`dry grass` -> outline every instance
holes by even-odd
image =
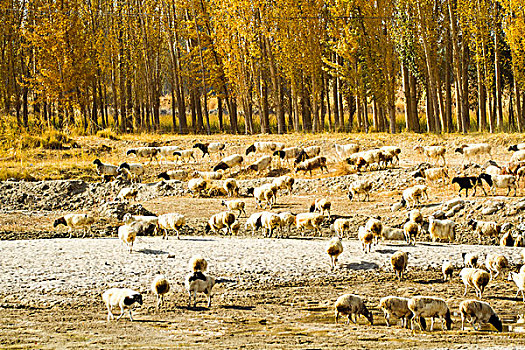
[[[101,130],[99,130],[96,134],[96,136],[100,138],[105,138],[111,140],[117,141],[120,140],[120,139],[114,131],[108,128]]]

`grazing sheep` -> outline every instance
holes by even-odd
[[[372,232],[366,230],[364,226],[359,226],[358,231],[358,238],[361,242],[362,246],[364,252],[367,253],[367,250],[370,254],[371,250],[371,247],[373,243],[374,236]]]
[[[369,218],[366,223],[365,226],[365,230],[372,233],[374,237],[375,243],[377,245],[382,232],[382,224],[379,217],[377,218]]]
[[[227,193],[229,197],[236,196],[240,195],[239,194],[239,187],[236,180],[232,178],[229,178],[225,180],[223,184],[223,188]]]
[[[509,267],[509,263],[507,259],[504,255],[500,255],[496,253],[493,253],[486,256],[485,265],[488,270],[489,270],[491,277],[495,279],[503,269]],[[495,273],[494,275],[492,274]]]
[[[202,157],[203,159],[206,154],[211,160],[211,154],[214,153],[218,153],[220,157],[224,156],[224,151],[226,146],[225,143],[217,142],[213,142],[211,143],[195,143],[192,148],[196,148],[200,149],[203,153]]]
[[[436,159],[436,164],[440,157],[443,161],[443,165],[446,165],[445,155],[446,151],[446,148],[442,146],[416,146],[415,145],[414,150],[421,154],[425,154],[428,162],[430,158]]]
[[[511,152],[511,151],[515,152],[517,151],[524,150],[525,148],[525,143],[520,143],[518,144],[512,145],[508,147],[508,151]]]
[[[272,153],[279,150],[283,150],[285,146],[284,143],[278,142],[255,142],[255,143],[248,147],[245,153],[247,157],[251,152]]]
[[[190,270],[197,272],[197,271],[204,272],[207,270],[208,264],[207,260],[201,256],[199,255],[194,255],[189,261],[188,265]]]
[[[492,195],[495,195],[495,188],[508,188],[507,197],[510,193],[511,189],[514,189],[514,196],[516,196],[517,190],[516,177],[512,175],[490,175],[485,173],[479,174],[479,178],[485,180],[491,188]]]
[[[406,222],[403,228],[404,235],[405,241],[410,245],[412,241],[414,246],[416,245],[416,238],[420,231],[420,225],[414,221],[410,220],[411,221]]]
[[[483,236],[490,237],[497,239],[501,231],[501,226],[496,223],[497,222],[491,221],[485,221],[470,219],[467,224],[478,234],[478,243],[481,244]]]
[[[335,143],[334,146],[336,154],[342,159],[346,158],[352,154],[357,153],[359,150],[359,145],[355,144],[344,144],[342,145]]]
[[[403,191],[401,203],[407,207],[407,210],[410,206],[415,207],[416,205],[420,205],[420,199],[422,198],[423,192],[422,188],[417,186],[413,186],[408,188]]]
[[[283,237],[283,229],[286,225],[288,229],[288,235],[290,234],[292,225],[295,224],[295,215],[294,215],[290,212],[282,212],[278,214],[281,220],[280,225],[281,237]]]
[[[154,157],[158,161],[159,149],[155,147],[139,147],[137,148],[132,148],[127,150],[126,155],[127,157],[131,154],[133,154],[139,157],[149,158],[149,162],[151,163]]]
[[[465,286],[464,296],[467,294],[468,286],[471,286],[475,288],[476,294],[477,297],[482,298],[482,295],[485,288],[490,281],[491,277],[489,273],[481,269],[475,268],[463,268],[460,272],[459,276],[462,280]]]
[[[381,150],[377,149],[371,149],[373,150],[364,151],[352,154],[347,158],[346,157],[346,162],[351,165],[355,165],[359,168],[365,165],[369,167],[373,164],[377,164],[379,166],[385,162],[385,156]]]
[[[274,229],[281,226],[281,221],[280,217],[277,214],[269,212],[263,212],[261,216],[257,219],[261,222],[255,226],[259,226],[265,229],[265,237],[271,238],[273,234]]]
[[[480,187],[483,191],[486,197],[487,194],[484,188],[480,177],[472,176],[465,176],[463,177],[454,177],[451,182],[452,184],[457,183],[460,187],[458,194],[461,198],[461,192],[464,188],[466,192],[466,197],[468,197],[468,190],[474,188],[474,192],[473,196],[475,196],[477,188]]]
[[[452,264],[449,260],[444,260],[442,266],[443,279],[444,281],[451,280],[453,274],[454,268]]]
[[[309,210],[311,212],[319,212],[325,216],[327,212],[328,214],[328,219],[330,219],[330,216],[331,202],[325,198],[321,198],[323,199],[317,199],[313,202],[311,204]]]
[[[197,293],[203,293],[208,296],[208,301],[207,308],[211,307],[212,289],[216,282],[215,278],[208,276],[204,275],[204,273],[200,271],[195,271],[188,274],[185,281],[185,287],[189,294],[188,307],[191,307],[191,301],[193,295],[193,307],[196,307],[197,299],[196,301]]]
[[[477,254],[475,253],[462,253],[462,257],[464,262],[465,267],[469,267],[474,268],[478,266],[478,260],[479,258]]]
[[[125,187],[121,189],[117,195],[116,199],[122,201],[129,199],[130,200],[136,201],[136,198],[138,194],[138,189],[136,188],[129,187]]]
[[[328,242],[326,247],[326,251],[330,258],[330,265],[332,270],[335,269],[337,262],[338,256],[342,253],[344,249],[341,241],[341,237],[335,236]]]
[[[252,170],[258,173],[267,169],[271,169],[272,156],[264,156],[258,159],[258,160],[247,167],[248,170]]]
[[[127,224],[129,224],[136,221],[140,221],[146,225],[152,225],[157,226],[158,224],[158,217],[156,216],[147,216],[133,215],[129,213],[126,213],[123,217],[122,221]]]
[[[429,228],[430,236],[433,242],[439,241],[446,240],[451,243],[455,241],[455,223],[450,220],[438,220],[431,216],[429,218]]]
[[[303,152],[303,149],[299,147],[291,147],[289,148],[285,148],[281,150],[278,150],[273,153],[273,156],[278,156],[281,160],[285,160],[296,159],[298,155],[302,152]]]
[[[420,210],[418,209],[414,209],[409,212],[409,220],[419,224],[422,224],[424,219],[422,214]]]
[[[151,284],[151,288],[152,292],[156,297],[157,302],[156,305],[156,310],[158,310],[162,304],[163,303],[164,295],[169,292],[170,288],[170,285],[167,279],[162,275],[157,275]]]
[[[249,189],[249,192],[253,192],[254,199],[255,199],[256,208],[262,208],[262,204],[264,203],[265,208],[269,207],[271,209],[273,205],[275,192],[274,191],[271,187],[265,186],[261,186],[254,189]]]
[[[291,194],[293,186],[295,182],[295,179],[289,176],[285,175],[284,175],[277,178],[272,181],[272,186],[282,191],[286,190],[288,194]]]
[[[321,147],[319,146],[314,145],[314,146],[305,147],[303,151],[307,154],[309,158],[313,158],[314,157],[319,156],[319,155],[321,151]]]
[[[128,288],[112,288],[102,293],[102,298],[107,308],[108,312],[107,320],[108,322],[115,317],[112,312],[113,308],[118,306],[120,308],[121,312],[117,319],[118,321],[124,314],[125,310],[129,310],[129,316],[131,321],[133,321],[132,314],[132,310],[136,302],[141,305],[143,304],[142,296],[140,293]]]
[[[399,154],[401,154],[401,149],[397,146],[384,146],[379,149],[383,152],[383,153],[391,155],[394,159],[396,159],[397,164],[399,164]]]
[[[205,179],[199,178],[193,178],[195,179],[190,179],[188,182],[188,189],[192,192],[193,196],[197,195],[201,195],[204,190],[208,187],[208,183]]]
[[[443,331],[445,327],[443,320],[445,320],[447,330],[451,330],[452,324],[451,314],[447,304],[443,299],[427,296],[414,296],[408,302],[408,306],[413,314],[411,321],[411,328],[414,329],[414,321],[418,323],[420,330],[424,330],[425,328],[420,320],[422,317],[431,317],[431,324],[430,331],[433,331],[434,322],[436,317],[440,318]]]
[[[514,239],[511,233],[511,231],[507,231],[500,239],[500,246],[506,246],[510,247],[514,246]]]
[[[474,300],[465,300],[460,303],[459,308],[459,312],[461,313],[461,317],[462,325],[461,329],[464,330],[464,325],[465,319],[472,324],[475,330],[481,330],[481,323],[488,323],[492,325],[496,330],[501,332],[503,328],[502,322],[495,312],[489,304],[485,302]],[[476,323],[478,323],[478,328],[476,328]]]
[[[187,178],[188,176],[188,172],[184,170],[169,170],[161,173],[157,175],[157,178],[163,179],[168,181],[171,180],[177,180],[181,181]]]
[[[182,161],[186,159],[189,161],[192,159],[195,163],[196,161],[195,154],[195,150],[193,149],[188,149],[184,150],[178,150],[173,152],[173,157],[174,155],[177,159],[177,163],[179,160],[182,164]]]
[[[492,165],[490,165],[482,171],[485,173],[491,175],[502,175],[502,170],[500,167]]]
[[[403,229],[395,228],[385,225],[383,225],[382,234],[382,238],[385,240],[404,240],[405,238],[404,230]]]
[[[238,211],[239,213],[238,217],[240,217],[243,212],[245,216],[247,215],[245,211],[245,202],[241,200],[230,200],[228,201],[222,200],[221,205],[226,206],[229,211]]]
[[[236,220],[236,218],[234,214],[228,211],[225,211],[212,215],[209,220],[205,227],[205,231],[207,234],[212,230],[215,232],[222,229],[226,228],[226,234],[232,234],[231,227]]]
[[[334,221],[333,225],[333,229],[337,235],[338,236],[342,238],[344,238],[346,232],[350,229],[350,225],[351,221],[348,219],[339,218]]]
[[[515,296],[516,299],[521,291],[522,297],[522,301],[525,302],[525,296],[524,292],[525,288],[525,273],[524,273],[520,271],[520,273],[510,272],[508,277],[508,281],[513,281],[518,288],[518,290]]]
[[[334,305],[335,309],[335,323],[338,323],[339,318],[340,314],[341,316],[348,315],[348,319],[347,324],[351,321],[356,325],[358,315],[363,315],[373,326],[373,316],[371,312],[366,307],[362,298],[356,295],[350,294],[344,294],[337,299]],[[355,320],[351,318],[354,315]]]
[[[455,153],[460,153],[464,155],[466,160],[468,161],[472,158],[470,157],[475,157],[479,158],[481,155],[485,154],[491,157],[491,146],[486,143],[482,143],[480,144],[462,145],[462,146],[455,149]]]
[[[311,158],[297,164],[295,170],[296,174],[299,171],[305,171],[303,172],[309,171],[310,177],[312,174],[312,170],[314,170],[320,168],[322,173],[323,171],[323,167],[328,173],[328,170],[326,164],[326,157],[316,156],[318,157]]]
[[[354,182],[350,185],[349,190],[348,197],[351,201],[356,196],[358,201],[359,199],[359,194],[362,193],[364,194],[364,200],[369,200],[369,195],[372,188],[373,184],[370,180],[366,179],[362,179]]]
[[[55,220],[52,227],[56,227],[61,224],[68,227],[69,238],[72,238],[72,233],[74,229],[84,228],[83,229],[84,232],[82,238],[84,238],[86,234],[86,230],[87,228],[91,229],[91,225],[94,223],[95,219],[87,214],[67,214]]]
[[[398,251],[392,255],[390,260],[392,268],[395,273],[395,274],[399,281],[402,279],[408,264],[408,252]]]
[[[509,161],[509,163],[518,163],[522,161],[525,161],[525,150],[518,150],[520,151],[516,151],[511,157]]]
[[[145,171],[142,165],[142,164],[135,163],[131,164],[125,162],[121,164],[120,164],[117,170],[118,174],[125,174],[129,181],[136,181],[141,182]]]
[[[259,212],[257,213],[253,213],[247,220],[245,224],[245,229],[246,231],[251,228],[252,230],[252,236],[256,235],[255,234],[255,231],[261,228],[261,224],[260,217],[263,213],[264,212]]]
[[[324,215],[317,213],[301,213],[296,215],[296,228],[302,232],[300,233],[304,236],[303,229],[314,229],[314,237],[316,233],[319,236],[321,236],[320,226],[324,219]]]
[[[102,176],[103,181],[104,180],[114,177],[118,175],[117,166],[110,164],[105,164],[100,161],[100,159],[95,159],[93,162],[94,165],[96,165],[96,171],[98,175]]]
[[[446,168],[440,167],[436,168],[422,169],[413,174],[414,178],[422,178],[426,179],[430,181],[435,181],[441,179],[444,181],[449,178],[448,172]]]
[[[400,319],[402,327],[408,328],[408,321],[413,315],[412,311],[408,307],[408,298],[392,296],[388,296],[380,299],[379,306],[383,310],[387,326],[390,327],[390,320],[392,316]],[[423,328],[426,328],[425,318],[421,318],[420,321],[423,325]]]
[[[175,230],[177,233],[177,239],[180,239],[179,235],[181,229],[186,223],[184,215],[176,213],[170,213],[166,214],[158,215],[158,229],[162,230],[163,234],[163,239],[168,239],[168,230]]]
[[[210,171],[206,172],[200,171],[196,171],[193,173],[193,177],[198,177],[202,178],[206,180],[221,180],[223,176],[223,175],[222,171]]]
[[[168,157],[172,156],[174,152],[179,150],[180,149],[179,146],[160,146],[162,147],[158,147],[160,158],[165,160],[166,161],[167,161]]]
[[[237,219],[231,226],[231,231],[232,235],[238,236],[239,230],[240,232],[241,225],[239,221]]]
[[[308,153],[303,150],[301,150],[296,157],[294,161],[294,167],[295,167],[300,163],[305,161],[311,158],[313,158],[308,155]]]
[[[222,159],[213,169],[214,172],[221,170],[231,169],[236,166],[240,166],[239,167],[240,170],[242,168],[242,164],[244,160],[243,156],[238,154],[234,154],[234,155],[229,156]]]
[[[124,245],[128,245],[129,253],[133,253],[132,252],[133,245],[137,235],[141,233],[144,228],[144,224],[141,222],[131,222],[133,223],[123,225],[118,228],[118,237]]]

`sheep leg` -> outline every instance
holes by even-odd
[[[207,307],[209,308],[211,307],[211,303],[212,297],[211,293],[212,292],[208,293],[208,302]]]
[[[69,239],[73,238],[72,237],[72,230],[70,226],[68,229],[69,235]]]
[[[188,308],[192,307],[191,306],[192,294],[191,290],[188,291],[189,295],[188,304]]]
[[[390,320],[390,314],[386,311],[384,311],[384,315],[387,327],[390,327],[389,318]]]
[[[122,306],[121,308],[121,314],[117,317],[117,321],[121,319],[120,318],[124,315],[125,311],[125,310]]]
[[[430,331],[433,331],[434,321],[434,317],[431,317],[431,324]]]
[[[108,312],[107,320],[108,322],[112,319],[114,319],[114,316],[111,311],[112,309],[110,305],[109,304],[105,305],[107,306]]]
[[[468,287],[469,286],[465,285],[465,290],[463,296],[466,296]]]

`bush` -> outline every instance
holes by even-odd
[[[99,130],[96,134],[96,136],[102,138],[104,138],[116,141],[120,140],[120,139],[112,129],[106,128],[107,129]]]

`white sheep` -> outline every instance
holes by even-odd
[[[384,153],[389,154],[397,161],[397,164],[399,164],[399,154],[401,154],[401,149],[397,146],[384,146],[379,149]]]
[[[326,157],[318,156],[316,157],[312,158],[301,162],[296,165],[295,170],[296,173],[300,171],[309,172],[310,176],[312,175],[312,170],[319,169],[323,172],[324,168],[328,174],[328,170],[326,164]]]
[[[409,212],[409,220],[419,224],[422,224],[424,219],[422,214],[420,210],[418,209],[414,209]]]
[[[241,200],[230,200],[228,201],[222,200],[221,205],[226,206],[229,211],[238,211],[239,213],[238,217],[240,217],[243,212],[245,216],[247,215],[245,209],[245,202]]]
[[[320,226],[324,219],[324,215],[317,213],[300,213],[296,215],[296,228],[301,231],[301,234],[304,235],[303,229],[314,229],[314,235],[317,234],[321,236]]]
[[[151,289],[152,293],[156,296],[157,303],[156,304],[156,310],[158,310],[162,304],[164,300],[164,295],[169,292],[170,288],[170,285],[167,279],[162,275],[158,275],[153,280],[151,285]]]
[[[488,323],[492,325],[495,329],[501,332],[503,328],[502,322],[490,305],[488,303],[476,300],[465,300],[460,303],[459,307],[459,311],[461,315],[461,319],[462,323],[461,329],[464,330],[464,324],[465,320],[469,319],[475,330],[479,330],[482,323]],[[478,328],[476,328],[476,323],[478,323]]]
[[[455,223],[450,220],[438,220],[431,216],[429,218],[429,230],[430,236],[433,242],[445,240],[451,243],[455,241]]]
[[[129,187],[124,187],[118,193],[116,198],[121,201],[127,200],[127,199],[135,201],[138,194],[138,190],[137,188]]]
[[[260,220],[260,226],[266,230],[265,233],[265,237],[271,238],[273,234],[274,229],[280,227],[281,223],[281,219],[280,218],[277,214],[269,212],[263,212],[261,216],[260,216],[258,220]]]
[[[373,234],[375,243],[377,245],[381,236],[382,232],[382,226],[383,226],[380,220],[375,218],[369,218],[366,223],[365,226],[365,230]]]
[[[138,292],[128,288],[112,288],[102,293],[102,298],[107,308],[108,312],[107,321],[109,321],[114,318],[112,311],[113,308],[118,306],[120,308],[121,312],[117,319],[118,320],[125,314],[125,310],[129,310],[129,316],[131,321],[133,321],[132,314],[132,310],[136,302],[141,305],[143,304],[142,295]]]
[[[422,323],[420,320],[423,317],[431,317],[431,326],[430,331],[434,330],[433,329],[435,318],[440,318],[443,331],[445,328],[444,321],[448,330],[452,329],[452,323],[451,314],[447,304],[443,299],[429,296],[414,296],[408,302],[408,306],[413,314],[411,321],[411,328],[414,329],[414,322],[418,323],[420,330],[424,330]]]
[[[205,154],[206,156],[207,154],[211,161],[211,154],[214,153],[218,153],[220,157],[224,156],[224,151],[226,147],[226,144],[221,142],[214,142],[210,143],[195,143],[192,148],[197,148],[201,150],[203,154],[202,157],[204,158]]]
[[[492,149],[490,145],[486,143],[479,143],[481,144],[477,144],[463,145],[455,149],[455,151],[464,155],[466,160],[469,161],[473,157],[479,158],[480,156],[485,154],[491,157],[491,149]]]
[[[252,236],[256,235],[255,234],[255,231],[261,228],[261,224],[260,217],[263,213],[264,212],[256,212],[258,213],[253,213],[247,220],[245,223],[245,230],[252,229]]]
[[[344,294],[337,299],[334,305],[335,311],[335,323],[338,323],[339,317],[341,315],[348,315],[348,319],[347,324],[351,321],[355,324],[357,323],[357,317],[362,314],[369,321],[372,326],[373,324],[373,317],[372,313],[368,310],[362,298],[356,295],[350,294]],[[351,318],[354,315],[355,320]]]
[[[311,146],[304,148],[304,152],[308,155],[309,158],[313,158],[314,157],[319,156],[319,155],[321,151],[321,147],[319,146],[313,145],[315,146]]]
[[[403,229],[404,237],[407,244],[411,244],[412,243],[415,247],[416,243],[416,238],[420,231],[420,225],[414,221],[410,220],[404,224]]]
[[[359,168],[361,164],[365,165],[369,167],[373,164],[377,164],[378,166],[385,161],[385,154],[381,150],[377,149],[369,150],[351,154],[346,160],[347,163],[351,165],[355,165]]]
[[[157,178],[163,179],[168,181],[171,180],[177,180],[181,181],[186,179],[189,175],[187,171],[185,170],[169,170],[158,174]]]
[[[179,163],[179,160],[182,164],[182,161],[187,159],[189,162],[191,159],[195,162],[196,162],[195,153],[195,149],[188,149],[184,150],[178,150],[173,152],[173,157],[174,155]]]
[[[518,290],[515,296],[517,298],[521,291],[523,303],[524,301],[525,303],[525,292],[524,294],[525,286],[525,273],[520,271],[520,273],[510,272],[508,278],[509,281],[513,281],[518,288]]]
[[[335,143],[334,145],[335,151],[338,156],[343,159],[346,158],[352,154],[357,153],[359,150],[359,145],[355,144],[342,144],[342,145]]]
[[[373,243],[374,237],[373,233],[369,231],[366,230],[364,226],[359,226],[358,231],[358,238],[361,242],[363,251],[366,253],[371,251],[371,247]]]
[[[495,253],[491,253],[493,254],[488,254],[485,261],[485,267],[489,270],[491,277],[495,279],[503,269],[509,267],[509,263],[507,259],[504,255],[502,255]]]
[[[404,240],[405,238],[404,230],[403,229],[395,228],[385,225],[383,225],[382,234],[382,238],[385,240]]]
[[[133,223],[123,225],[118,228],[118,237],[123,244],[127,245],[128,249],[129,249],[129,253],[133,253],[132,252],[133,245],[137,235],[141,233],[144,227],[143,223],[139,222],[131,222]]]
[[[443,165],[446,165],[445,155],[446,151],[446,148],[442,146],[419,146],[414,146],[414,150],[421,154],[425,154],[425,155],[427,159],[427,163],[432,157],[432,159],[436,159],[436,164],[440,157],[443,161]]]
[[[212,293],[212,289],[216,282],[215,278],[208,276],[204,275],[201,271],[195,271],[188,274],[185,281],[185,287],[189,294],[188,307],[190,307],[192,298],[193,296],[193,307],[196,307],[197,299],[197,293],[204,293],[208,298],[208,308],[211,307]]]
[[[195,179],[190,179],[188,182],[188,189],[192,192],[194,196],[197,195],[201,195],[202,192],[207,188],[209,184],[207,180],[200,178],[193,178]]]
[[[231,234],[237,236],[240,230],[241,226],[240,222],[237,219],[231,226]]]
[[[349,188],[348,199],[352,200],[357,197],[358,202],[359,200],[359,194],[363,193],[364,195],[364,199],[362,200],[369,200],[370,191],[372,190],[373,184],[370,180],[366,179],[362,179],[352,183]]]
[[[481,244],[482,242],[482,237],[485,236],[497,239],[501,231],[501,226],[493,221],[485,221],[470,219],[467,224],[477,233],[478,237],[478,243]]]
[[[223,172],[221,171],[196,171],[193,173],[193,177],[200,177],[206,180],[218,180],[222,179],[223,176]]]
[[[271,187],[267,186],[262,186],[255,188],[253,191],[254,198],[256,202],[256,208],[261,208],[264,202],[265,208],[269,207],[271,209],[274,202],[275,193],[273,189]]]
[[[71,238],[73,230],[77,229],[82,228],[84,232],[82,238],[84,238],[86,233],[87,228],[91,229],[91,226],[95,221],[93,217],[87,214],[67,214],[55,220],[52,227],[56,227],[61,224],[68,227],[69,238]]]
[[[248,155],[253,152],[270,153],[272,153],[279,150],[283,150],[285,148],[285,144],[280,142],[255,142],[255,143],[248,147],[246,150],[245,154]]]
[[[102,179],[105,180],[105,179],[114,177],[118,175],[118,170],[117,172],[118,167],[114,165],[110,164],[105,164],[100,161],[100,159],[95,159],[93,162],[94,165],[96,165],[96,171],[98,175],[102,176]]]
[[[466,295],[468,290],[468,286],[475,288],[476,294],[477,297],[481,298],[485,288],[490,281],[491,277],[489,273],[481,269],[475,268],[463,268],[460,272],[459,276],[462,280],[465,286],[464,296]]]
[[[315,199],[315,201],[311,203],[309,210],[311,212],[319,212],[324,215],[328,214],[328,219],[330,219],[331,202],[327,199],[326,198],[323,198],[319,199]]]
[[[285,175],[284,175],[277,178],[272,181],[272,185],[282,191],[286,190],[287,194],[291,194],[293,186],[295,182],[295,179],[289,176]]]
[[[263,156],[253,163],[247,167],[248,170],[252,170],[258,173],[260,172],[271,168],[272,157],[270,156]]]
[[[388,296],[380,299],[379,307],[383,310],[387,326],[390,327],[390,320],[392,316],[401,319],[401,326],[408,328],[408,319],[412,317],[412,311],[408,307],[408,298],[393,296]]]
[[[337,263],[338,257],[342,253],[344,249],[341,241],[341,237],[335,236],[328,242],[326,247],[326,251],[330,258],[330,265],[332,270],[335,269]]]
[[[132,181],[140,182],[142,181],[142,177],[145,173],[144,168],[142,164],[136,163],[129,163],[125,162],[121,164],[120,164],[117,170],[119,174],[123,174],[128,180],[129,181],[134,182]]]
[[[435,167],[437,168],[422,169],[416,172],[414,175],[415,178],[419,178],[417,177],[423,178],[429,181],[436,181],[440,179],[443,181],[447,180],[449,178],[448,171],[446,168],[442,167]]]
[[[152,225],[157,226],[158,224],[158,217],[156,216],[149,216],[133,215],[129,213],[126,213],[123,217],[122,221],[127,224],[131,224],[132,222],[139,221],[143,222],[146,225]]]
[[[477,267],[479,257],[477,253],[462,253],[462,257],[464,262],[465,267],[470,267],[472,268]]]
[[[184,215],[176,213],[169,213],[158,216],[158,229],[162,230],[163,234],[163,239],[168,239],[168,230],[175,230],[177,233],[177,239],[181,239],[179,238],[181,228],[186,224],[186,220]]]
[[[408,252],[398,251],[392,255],[390,260],[392,269],[395,273],[395,274],[399,281],[402,279],[408,264]]]
[[[510,193],[511,189],[514,189],[514,197],[517,193],[517,178],[513,175],[490,175],[485,173],[479,174],[479,178],[485,180],[491,188],[492,195],[495,195],[495,188],[508,188],[507,197]]]
[[[239,169],[242,169],[242,164],[244,160],[243,156],[239,154],[233,154],[233,155],[223,158],[213,169],[214,172],[221,170],[234,169],[232,168],[239,165]]]
[[[523,161],[525,161],[525,150],[519,150],[512,155],[509,161],[509,163],[517,163]]]
[[[179,146],[160,146],[162,147],[158,147],[160,158],[165,160],[166,162],[168,158],[169,157],[173,156],[173,153],[176,151],[180,150]]]
[[[239,187],[236,180],[232,178],[229,178],[224,181],[223,186],[224,189],[227,193],[229,197],[236,196],[238,196],[239,192]]]
[[[231,230],[231,226],[233,225],[236,220],[235,215],[229,211],[225,211],[212,215],[207,223],[205,227],[205,232],[208,233],[213,230],[215,232],[222,229],[226,229],[226,234],[232,234]]]
[[[283,228],[286,227],[288,228],[288,235],[290,234],[292,225],[295,224],[295,215],[294,215],[290,212],[282,212],[278,214],[281,220],[280,225],[281,237],[283,237]]]
[[[423,192],[422,188],[418,186],[413,186],[404,190],[402,194],[402,198],[401,203],[407,207],[407,209],[411,207],[415,207],[415,206],[420,204],[420,199],[422,198]]]
[[[149,158],[150,164],[154,158],[158,160],[159,150],[157,147],[139,147],[137,148],[132,148],[127,150],[126,155],[127,157],[128,155],[133,154],[139,157]]]
[[[290,148],[285,148],[281,150],[274,151],[273,156],[278,156],[281,160],[285,160],[290,161],[290,159],[295,159],[303,150],[302,148],[298,147],[288,147]]]
[[[344,238],[345,234],[350,228],[351,220],[349,219],[339,218],[334,221],[333,225],[333,229],[337,235],[338,236],[342,238]]]
[[[203,257],[200,255],[196,255],[191,257],[188,263],[188,266],[191,271],[198,272],[196,271],[204,272],[207,270],[208,264],[207,260]]]
[[[452,263],[448,260],[444,260],[442,266],[443,279],[444,281],[451,280],[454,271],[454,267]]]

